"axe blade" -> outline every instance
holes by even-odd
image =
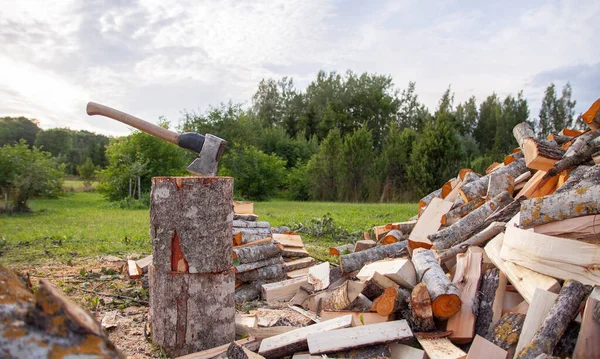
[[[228,142],[216,136],[210,134],[206,134],[202,148],[199,155],[186,169],[193,174],[203,176],[216,176],[218,168],[218,164]]]

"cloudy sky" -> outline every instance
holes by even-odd
[[[261,78],[292,76],[298,87],[304,88],[320,69],[390,74],[400,90],[410,81],[416,81],[419,97],[432,111],[445,89],[451,84],[457,101],[462,101],[475,94],[479,102],[494,91],[502,96],[523,90],[530,103],[531,114],[536,116],[545,87],[553,80],[559,87],[570,80],[578,112],[584,111],[600,94],[600,50],[597,39],[600,29],[600,2],[596,0],[558,1],[460,1],[266,0],[246,1],[242,0],[186,1],[164,0],[45,1],[3,0],[0,9],[0,115],[23,115],[39,119],[43,128],[68,127],[117,135],[129,133],[127,127],[111,120],[85,115],[85,104],[89,101],[104,103],[154,122],[162,115],[176,125],[182,110],[196,110],[228,100],[248,103]]]

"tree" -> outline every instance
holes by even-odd
[[[38,132],[35,142],[35,146],[47,152],[50,152],[53,157],[68,156],[73,148],[73,135],[71,130],[64,128],[54,128]]]
[[[545,93],[539,113],[540,135],[544,137],[551,133],[557,133],[567,126],[575,124],[574,121],[576,120],[574,110],[576,102],[571,99],[572,93],[572,89],[570,83],[565,84],[562,90],[560,99],[557,96],[555,83],[552,83],[546,88]]]
[[[29,147],[32,148],[35,142],[36,134],[40,131],[39,124],[36,120],[23,117],[0,117],[0,147],[8,144],[11,145],[18,143],[21,139],[25,140]]]
[[[402,129],[397,124],[392,124],[389,132],[386,137],[381,158],[384,170],[383,187],[380,201],[385,201],[389,199],[398,199],[396,198],[410,199],[413,192],[408,184],[408,177],[407,173],[410,162],[411,154],[417,139],[417,132],[413,129],[409,127]]]
[[[80,177],[83,179],[85,188],[89,188],[91,185],[91,183],[95,177],[95,174],[98,168],[95,166],[90,157],[88,157],[81,165],[77,166],[77,171]]]
[[[285,166],[285,161],[273,154],[269,155],[252,146],[244,146],[223,156],[221,163],[219,175],[230,176],[235,177],[234,186],[235,193],[245,199],[256,200],[260,201],[269,199],[279,191],[284,182]]]
[[[364,201],[368,199],[369,194],[368,179],[370,170],[373,164],[373,145],[371,132],[363,127],[351,134],[347,134],[344,138],[342,149],[343,172],[340,173],[343,187],[344,199],[348,201]]]
[[[416,84],[415,82],[409,82],[408,87],[401,92],[398,102],[397,123],[401,128],[410,128],[418,132],[420,132],[429,121],[430,123],[430,116],[425,106],[418,101],[418,96],[415,92]]]
[[[342,141],[339,129],[333,128],[321,144],[319,152],[312,157],[308,163],[308,171],[311,175],[310,188],[310,195],[311,199],[316,200],[333,201],[338,200],[342,197],[341,184],[341,178],[340,174],[343,173],[342,152]]]
[[[474,96],[468,99],[469,100],[462,104],[459,104],[456,109],[456,115],[458,126],[459,133],[464,136],[468,135],[472,135],[477,125],[479,116],[477,108],[476,101]]]
[[[479,112],[479,120],[473,134],[479,146],[480,152],[483,154],[490,154],[493,150],[494,142],[498,121],[499,123],[502,113],[502,109],[500,101],[497,95],[494,93],[486,98],[486,100],[480,105]]]
[[[60,166],[51,160],[50,153],[41,151],[37,148],[29,149],[27,142],[22,139],[18,144],[12,145],[6,145],[0,148],[0,188],[4,194],[5,198],[5,206],[8,205],[9,199],[12,198],[12,210],[18,212],[28,212],[29,208],[27,204],[28,200],[35,196],[40,196],[55,197],[60,194],[64,175],[64,166]]]

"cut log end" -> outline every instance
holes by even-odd
[[[454,294],[442,294],[435,299],[432,304],[433,312],[436,317],[441,318],[448,318],[454,315],[460,311],[462,304],[459,296]]]
[[[383,316],[387,316],[393,313],[395,309],[395,305],[397,296],[398,295],[396,289],[392,287],[387,288],[381,296],[376,306],[376,310],[378,314]]]

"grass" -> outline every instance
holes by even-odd
[[[87,190],[91,190],[95,189],[98,183],[99,182],[93,181],[91,184],[90,189],[85,188],[83,181],[79,180],[70,179],[66,179],[63,183],[63,189],[66,191],[74,192],[78,192]]]
[[[149,209],[128,210],[116,208],[106,201],[100,194],[93,192],[73,192],[67,196],[57,199],[40,199],[31,201],[30,205],[35,213],[28,214],[0,215],[0,262],[13,265],[18,264],[35,264],[50,261],[61,261],[68,264],[72,259],[102,255],[115,255],[122,256],[133,253],[146,254],[151,252],[151,245],[149,237]],[[303,229],[301,233],[307,244],[308,250],[321,258],[325,258],[328,247],[360,239],[361,231],[367,231],[375,225],[404,220],[416,213],[417,208],[416,204],[364,204],[273,201],[255,204],[255,212],[262,220],[270,222],[272,226],[286,225],[294,229]]]

